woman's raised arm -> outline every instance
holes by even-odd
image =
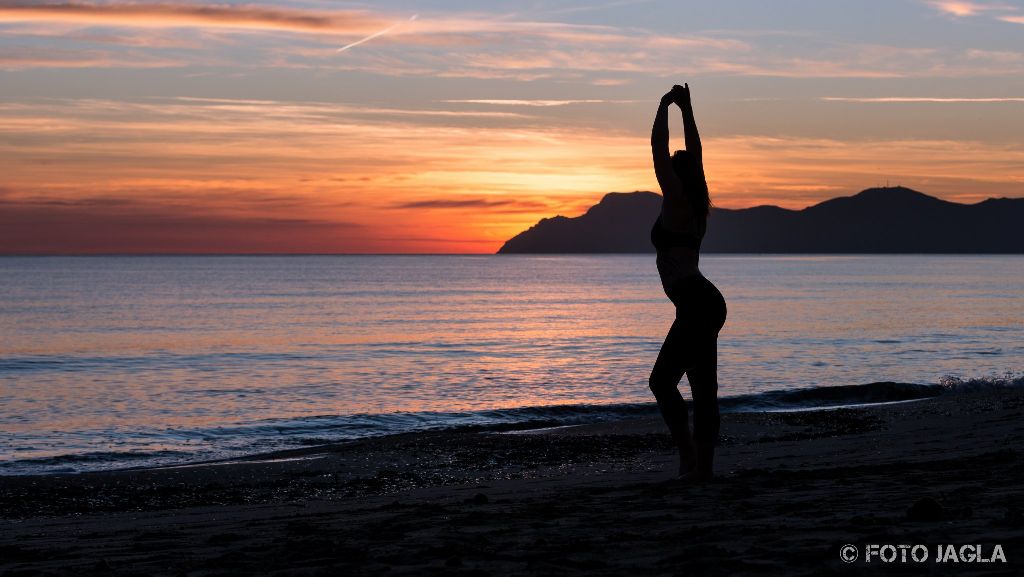
[[[662,96],[652,129],[651,140],[653,162],[656,176],[664,198],[680,188],[681,182],[673,170],[669,148],[668,108],[676,98],[675,90]]]
[[[682,112],[684,129],[685,144],[687,152],[693,155],[698,161],[702,163],[702,147],[698,131],[693,112],[688,84],[684,84],[684,87],[674,86],[672,91],[680,96],[677,102]]]

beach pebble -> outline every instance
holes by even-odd
[[[946,510],[940,503],[933,498],[929,497],[923,497],[915,502],[912,506],[908,508],[906,515],[909,521],[931,522],[942,521],[946,516]]]

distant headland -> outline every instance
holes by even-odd
[[[744,209],[714,209],[702,247],[703,252],[734,253],[972,253],[1024,254],[1024,198],[993,198],[974,204],[949,202],[903,187],[869,188],[853,196],[836,198],[799,210],[791,210],[773,206],[760,206]],[[582,216],[547,218],[505,242],[498,254],[533,253],[651,253],[649,230],[660,209],[661,196],[652,192],[608,193]]]

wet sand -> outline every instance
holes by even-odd
[[[632,420],[523,433],[443,432],[408,434],[253,457],[248,460],[183,467],[73,475],[0,477],[0,575],[676,575],[814,575],[849,574],[1020,575],[1024,570],[1024,390],[1012,389],[997,392],[952,394],[913,403],[795,413],[725,414],[715,482],[691,487],[671,480],[677,462],[663,424],[657,419]],[[864,544],[926,544],[932,554],[926,563],[863,563]],[[935,546],[941,544],[981,544],[986,558],[996,543],[1001,545],[1008,563],[935,563]],[[839,559],[839,548],[848,543],[860,547],[861,557],[849,565]]]

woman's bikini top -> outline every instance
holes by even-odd
[[[668,229],[663,225],[661,216],[659,215],[654,224],[651,230],[651,242],[658,252],[669,250],[674,247],[685,247],[690,248],[696,251],[700,250],[703,235],[699,236],[691,233],[687,233],[672,231]]]

